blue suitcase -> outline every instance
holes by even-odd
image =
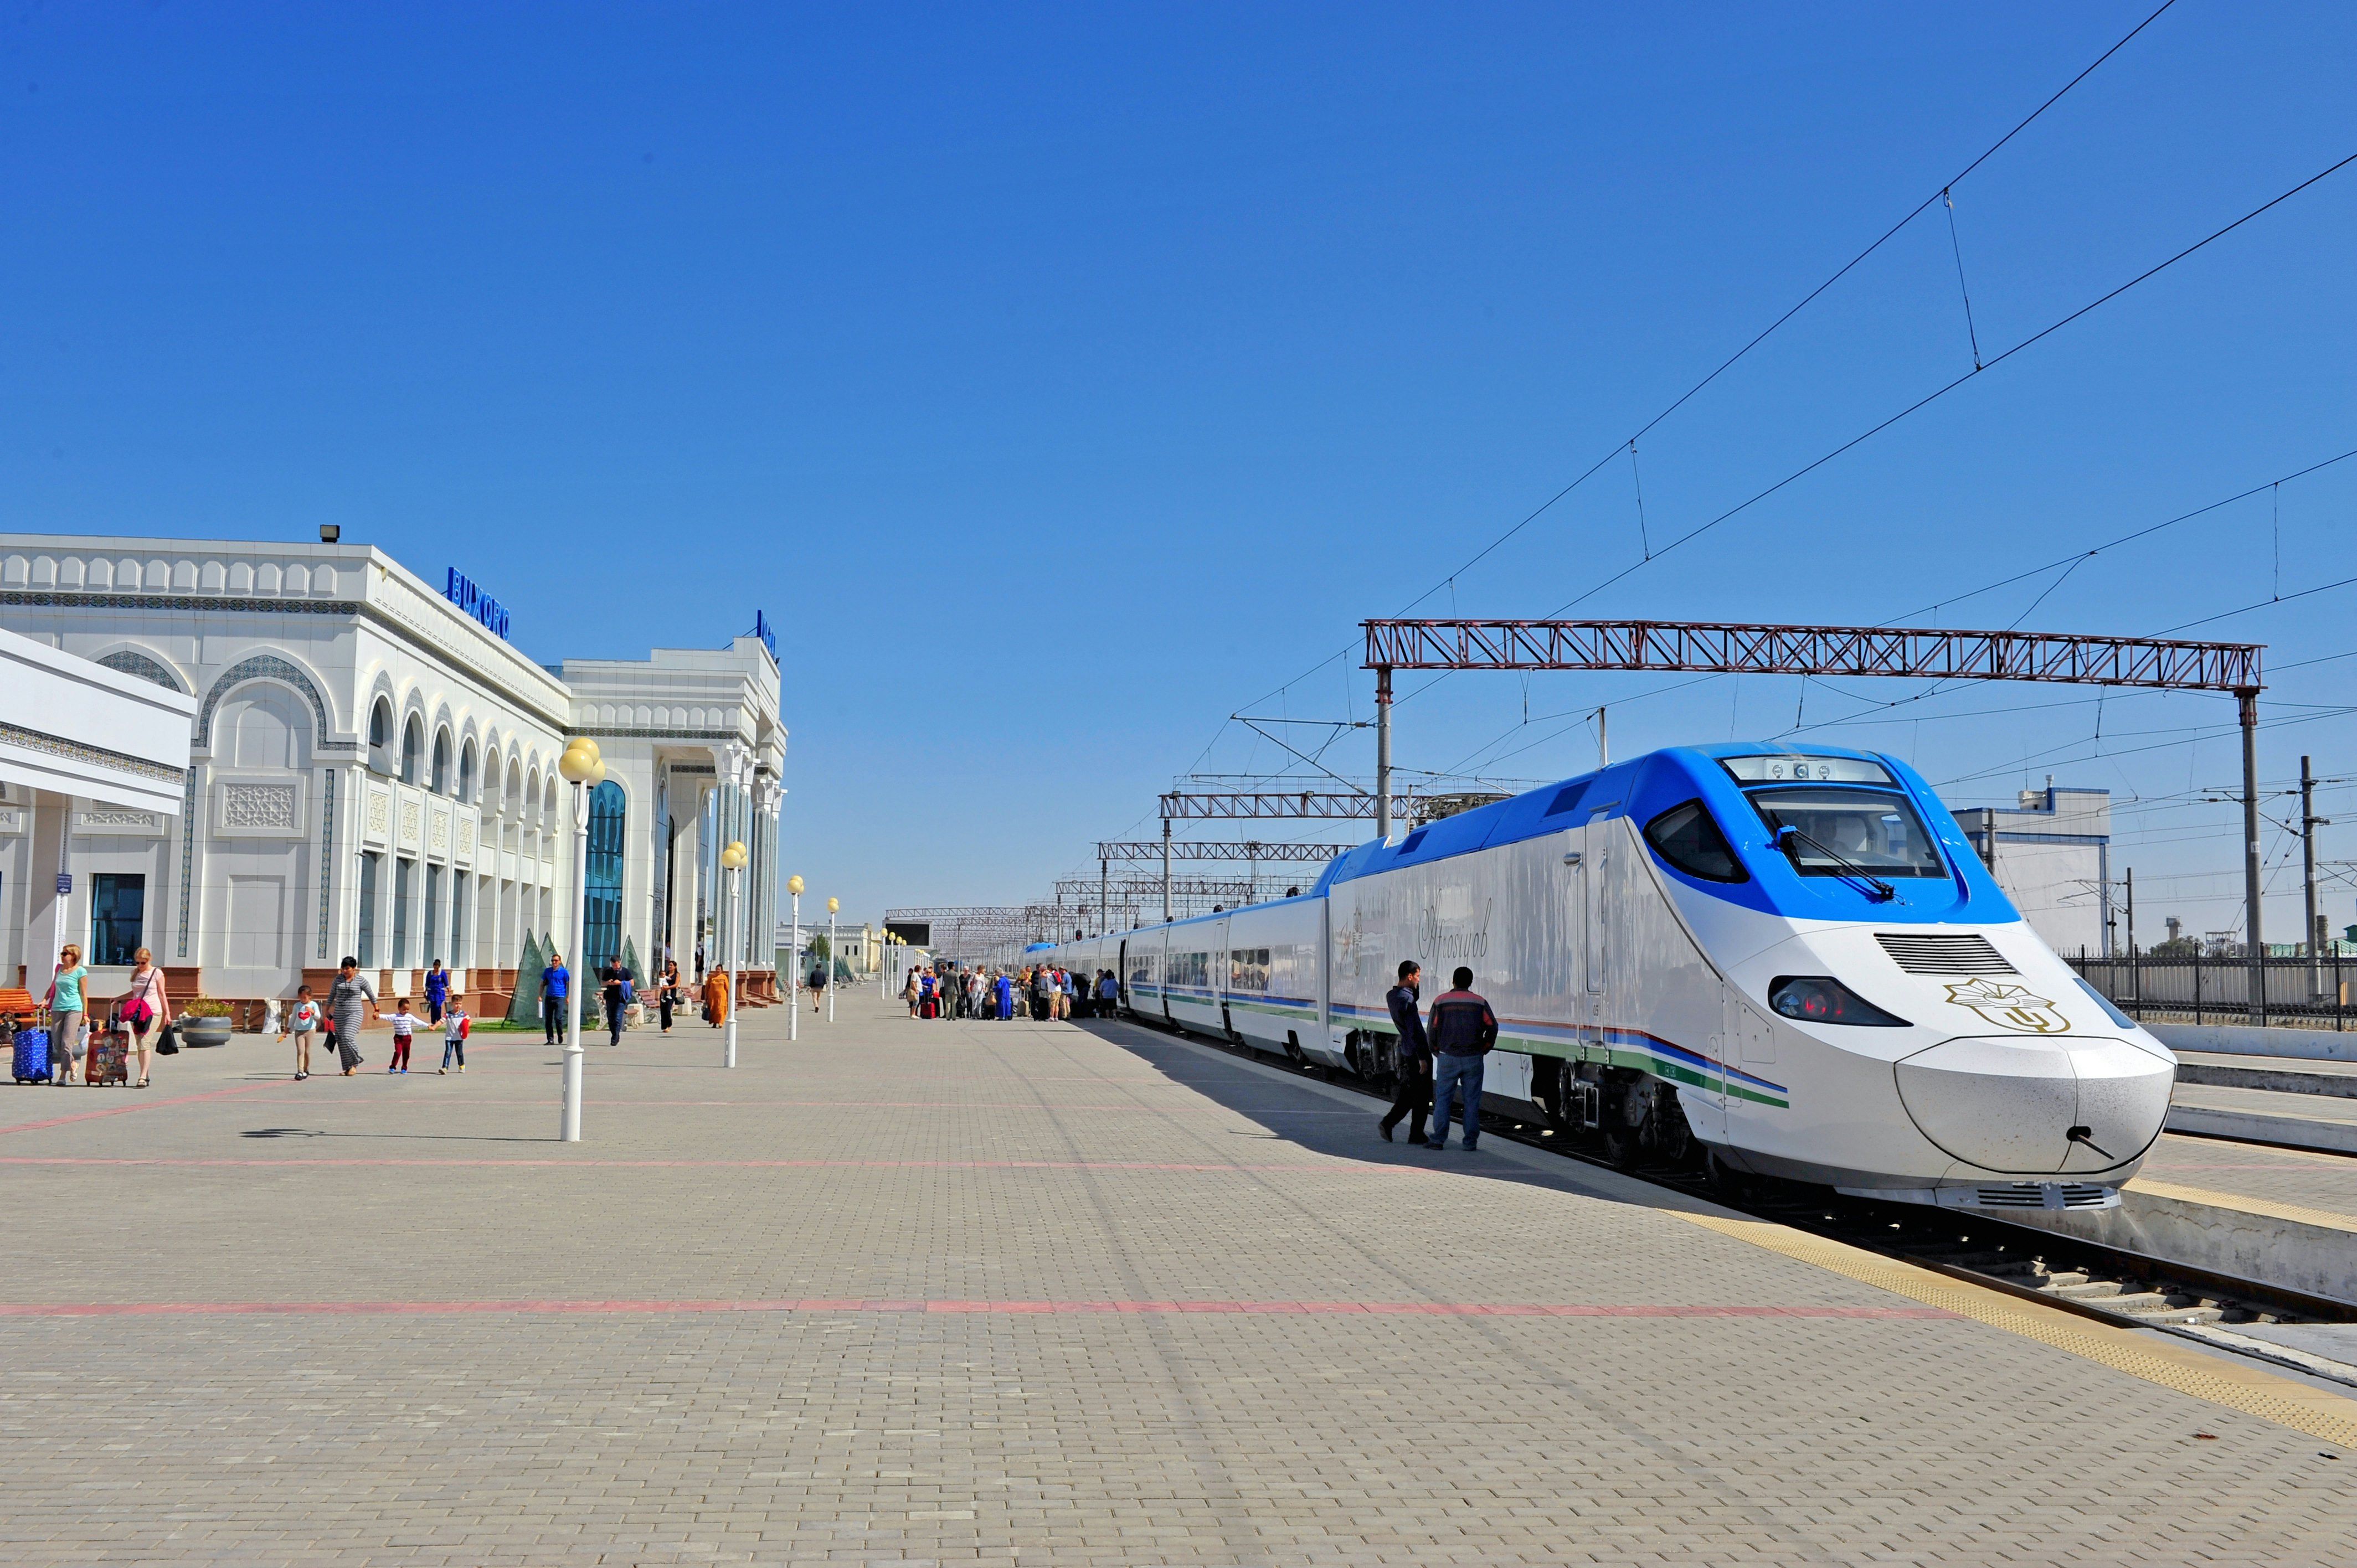
[[[14,1036],[13,1075],[16,1083],[38,1082],[46,1083],[50,1079],[49,1058],[49,1034],[45,1030],[37,1028],[19,1029]]]

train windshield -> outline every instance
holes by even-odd
[[[1772,833],[1788,827],[1796,830],[1789,850],[1802,875],[1852,876],[1862,871],[1881,877],[1943,877],[1947,871],[1932,838],[1910,802],[1902,796],[1882,790],[1837,785],[1754,789],[1747,793]]]

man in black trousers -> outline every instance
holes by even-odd
[[[1404,1117],[1409,1119],[1408,1143],[1424,1144],[1426,1122],[1433,1103],[1433,1067],[1431,1052],[1419,1006],[1420,966],[1413,961],[1403,961],[1398,969],[1399,984],[1387,994],[1387,1007],[1398,1036],[1397,1056],[1398,1090],[1394,1102],[1378,1126],[1383,1140],[1391,1142],[1394,1129]]]

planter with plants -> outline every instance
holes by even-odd
[[[190,1047],[212,1047],[225,1045],[230,1037],[232,1022],[228,1003],[199,997],[190,1001],[179,1009],[178,1015],[183,1042]]]

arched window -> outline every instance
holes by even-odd
[[[399,778],[404,783],[415,784],[418,780],[419,768],[423,759],[424,739],[422,720],[412,714],[404,728]]]
[[[602,966],[619,955],[621,948],[621,900],[627,802],[621,787],[610,779],[598,785],[591,796],[586,868],[586,898],[581,974],[594,976]]]
[[[461,802],[475,804],[476,744],[469,738],[461,748],[458,778],[457,795]]]
[[[450,788],[450,772],[451,752],[449,732],[445,728],[436,730],[432,755],[431,789],[437,794],[448,794]]]
[[[381,697],[371,711],[369,732],[369,765],[375,772],[389,774],[393,770],[390,751],[392,726],[392,711],[390,703]]]

